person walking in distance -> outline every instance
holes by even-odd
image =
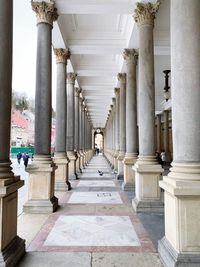
[[[23,159],[25,168],[27,168],[28,164],[29,156],[26,152],[23,154]]]
[[[21,159],[22,157],[22,153],[20,152],[18,152],[17,157],[17,161],[20,166]]]

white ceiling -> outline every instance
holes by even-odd
[[[90,116],[94,127],[104,127],[114,94],[114,88],[118,86],[117,75],[120,72],[125,72],[125,65],[122,55],[124,48],[138,48],[138,36],[137,27],[132,17],[135,7],[136,0],[55,0],[55,4],[58,10],[59,17],[53,28],[53,46],[57,48],[69,48],[72,55],[68,67],[68,71],[73,71],[78,74],[77,81],[77,85],[82,88]],[[170,64],[169,55],[170,51],[169,28],[169,4],[170,0],[164,0],[161,5],[155,23],[155,46],[156,100],[156,107],[157,111],[162,109],[162,89],[164,85],[164,75],[162,74],[163,68],[170,68]]]

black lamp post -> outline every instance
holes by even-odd
[[[164,97],[166,101],[168,101],[170,97],[170,93],[169,89],[170,91],[169,80],[169,73],[172,71],[168,70],[164,70],[163,72],[165,75],[165,80],[164,93]]]

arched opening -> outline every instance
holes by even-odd
[[[94,132],[94,147],[96,154],[103,154],[104,146],[104,135],[102,131],[98,131],[98,130]]]

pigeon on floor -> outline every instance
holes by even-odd
[[[99,175],[102,176],[103,176],[103,172],[99,170],[98,171]]]

